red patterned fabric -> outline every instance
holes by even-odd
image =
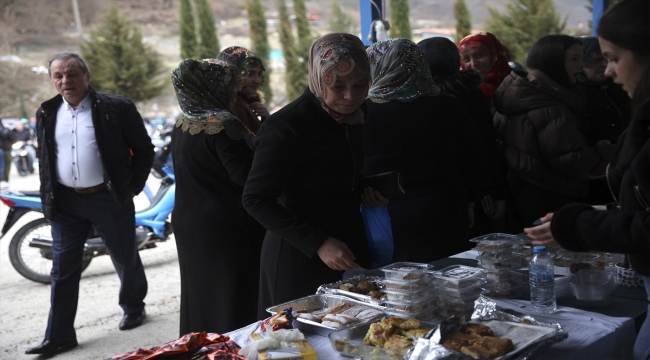
[[[458,50],[460,51],[461,47],[466,45],[472,48],[482,44],[498,57],[494,65],[480,86],[481,91],[485,94],[487,98],[491,101],[494,93],[502,81],[511,71],[503,45],[492,33],[486,32],[481,32],[481,33],[467,36],[461,40],[458,46]],[[461,59],[460,65],[462,70],[466,70],[466,69]]]

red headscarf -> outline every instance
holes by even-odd
[[[487,32],[482,32],[478,34],[467,36],[461,40],[458,46],[459,53],[462,46],[466,45],[472,48],[482,44],[494,54],[496,55],[496,61],[494,65],[487,75],[484,81],[481,83],[480,88],[487,98],[491,101],[495,91],[505,77],[510,73],[511,69],[508,62],[504,48],[500,41],[491,33]],[[460,65],[462,70],[466,69],[461,59]]]

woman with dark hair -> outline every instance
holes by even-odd
[[[599,43],[603,54],[608,62],[604,75],[612,78],[616,84],[621,84],[632,100],[634,115],[629,127],[618,144],[607,171],[607,180],[620,209],[599,211],[586,204],[574,204],[566,205],[553,214],[548,214],[542,219],[546,224],[525,230],[537,245],[560,245],[568,250],[577,251],[595,250],[628,254],[633,269],[641,275],[650,301],[650,20],[650,2],[643,0],[622,0],[607,11],[602,17],[598,26]],[[650,360],[650,317],[646,317],[637,337],[633,352],[635,360]]]
[[[309,51],[309,88],[297,99],[267,119],[255,139],[256,149],[253,165],[244,189],[243,203],[247,211],[267,229],[262,250],[259,305],[258,314],[261,319],[267,316],[265,308],[315,293],[320,285],[340,280],[343,271],[358,267],[370,268],[370,255],[360,211],[360,199],[356,192],[356,183],[363,166],[362,126],[364,119],[363,105],[370,83],[369,65],[364,46],[358,36],[342,33],[331,33],[316,39]],[[364,199],[375,196],[366,189]]]
[[[481,137],[484,153],[487,159],[488,174],[488,196],[474,206],[474,225],[469,231],[471,237],[496,232],[507,232],[503,223],[508,192],[504,168],[498,157],[496,145],[496,136],[489,102],[479,87],[481,83],[481,76],[473,70],[460,70],[458,64],[460,60],[460,56],[453,42],[443,37],[432,37],[421,41],[416,45],[422,50],[427,61],[435,84],[445,93],[455,96],[478,129]]]
[[[460,65],[462,70],[473,70],[479,73],[481,80],[480,88],[491,103],[494,93],[502,81],[511,71],[504,48],[500,41],[492,34],[488,32],[481,33],[467,36],[460,41],[457,50],[460,55]]]
[[[366,51],[370,60],[372,84],[366,101],[367,113],[364,129],[364,145],[365,161],[363,173],[368,175],[397,171],[404,175],[404,193],[391,199],[388,205],[394,245],[392,261],[428,262],[455,254],[469,249],[468,231],[472,206],[484,196],[487,183],[484,149],[476,128],[455,98],[447,94],[441,94],[439,88],[435,86],[421,49],[408,39],[391,39],[371,45]]]
[[[182,112],[172,133],[172,154],[176,180],[176,197],[172,218],[180,268],[181,286],[180,334],[199,331],[216,332],[220,333],[239,328],[256,320],[255,312],[257,305],[260,251],[265,230],[242,207],[242,190],[253,160],[252,133],[230,110],[239,86],[238,69],[219,60],[209,59],[199,61],[189,59],[180,63],[171,76]]]
[[[494,104],[497,110],[494,120],[499,144],[509,170],[508,185],[512,199],[508,216],[512,232],[519,232],[545,214],[566,204],[585,199],[588,191],[588,179],[593,176],[604,176],[608,156],[601,147],[594,148],[587,145],[583,133],[585,126],[582,117],[584,110],[584,100],[574,90],[578,75],[582,72],[582,47],[576,38],[566,35],[548,35],[537,41],[528,55],[527,64],[531,71],[525,78],[514,72],[507,77],[495,93]]]
[[[245,48],[237,46],[233,46],[225,49],[217,55],[217,59],[221,60],[238,68],[241,81],[236,100],[232,108],[233,112],[254,134],[258,132],[262,122],[270,115],[262,100],[259,91],[258,91],[264,80],[264,73],[265,69],[260,58],[252,52]]]

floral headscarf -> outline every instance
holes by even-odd
[[[221,51],[216,58],[225,62],[238,68],[242,83],[244,82],[248,73],[247,66],[250,65],[256,66],[257,65],[261,66],[263,72],[265,69],[261,60],[255,53],[245,48],[237,46],[231,46]]]
[[[503,80],[511,71],[504,48],[500,41],[491,33],[487,32],[482,32],[478,34],[467,36],[461,40],[457,48],[460,53],[461,47],[466,46],[473,48],[482,44],[493,54],[496,56],[496,61],[483,82],[481,83],[480,88],[485,95],[491,101],[495,91]],[[461,69],[466,70],[462,60],[460,62]]]
[[[421,49],[413,41],[406,39],[389,39],[369,46],[366,51],[370,62],[372,84],[368,96],[373,102],[386,102],[391,100],[410,101],[422,96],[437,96],[441,90],[434,84],[427,62]]]
[[[249,132],[237,117],[231,113],[229,104],[234,95],[235,83],[238,79],[235,68],[220,60],[212,59],[197,60],[188,59],[181,62],[172,72],[171,78],[182,113],[176,123],[177,128],[182,126],[183,131],[188,131],[194,136],[202,131],[210,135],[218,133],[225,129],[231,138],[237,140],[242,138]]]
[[[338,113],[328,107],[323,100],[328,89],[332,87],[336,82],[337,77],[349,75],[356,66],[367,72],[368,66],[367,59],[365,55],[365,47],[359,38],[353,35],[345,33],[331,33],[322,36],[314,41],[310,47],[308,63],[309,71],[309,89],[319,100],[324,110],[333,118],[337,121],[352,124],[363,123],[363,113],[361,109],[357,109],[354,113],[346,115]]]

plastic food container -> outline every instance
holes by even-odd
[[[490,270],[485,273],[488,284],[510,284],[519,285],[528,284],[529,279],[527,275],[523,273],[509,270]]]
[[[385,308],[391,310],[397,310],[406,312],[411,313],[419,313],[425,310],[437,305],[439,303],[439,299],[434,296],[422,299],[416,302],[392,301],[387,300],[384,304]]]
[[[449,287],[443,287],[438,289],[438,292],[442,295],[440,296],[452,297],[460,299],[473,298],[472,301],[476,299],[481,293],[481,289],[480,286],[482,286],[487,282],[481,279],[476,281],[475,285],[470,286],[465,288]]]
[[[433,269],[433,265],[420,263],[404,262],[398,262],[379,268],[385,273],[385,278],[389,280],[406,281],[418,281],[426,278],[429,271]]]
[[[528,275],[512,271],[510,273],[510,279],[495,281],[488,281],[485,285],[481,287],[484,295],[497,298],[512,298],[521,296],[529,291]]]
[[[596,269],[603,270],[605,265],[605,261],[600,255],[591,253],[568,253],[563,256],[565,263],[567,274],[576,274],[581,270]]]
[[[481,281],[482,269],[461,265],[453,265],[433,273],[436,280],[437,285],[441,287],[445,287],[468,288],[474,286],[477,282]]]
[[[384,280],[385,287],[381,292],[395,292],[410,293],[417,292],[421,291],[425,289],[430,289],[433,285],[433,281],[408,281],[388,280]]]
[[[611,272],[603,270],[591,269],[589,270],[581,270],[570,279],[570,284],[579,306],[600,307],[607,307],[611,302],[611,296],[616,284],[615,277]]]
[[[495,270],[500,269],[516,269],[521,268],[521,254],[507,250],[509,251],[504,251],[492,253],[486,253],[482,256],[478,256],[477,259],[479,263],[479,266],[485,269]]]
[[[419,290],[411,292],[399,291],[395,291],[386,289],[382,291],[387,295],[385,300],[390,301],[414,302],[418,302],[424,299],[429,298],[433,296],[434,288],[432,287],[424,287]]]

